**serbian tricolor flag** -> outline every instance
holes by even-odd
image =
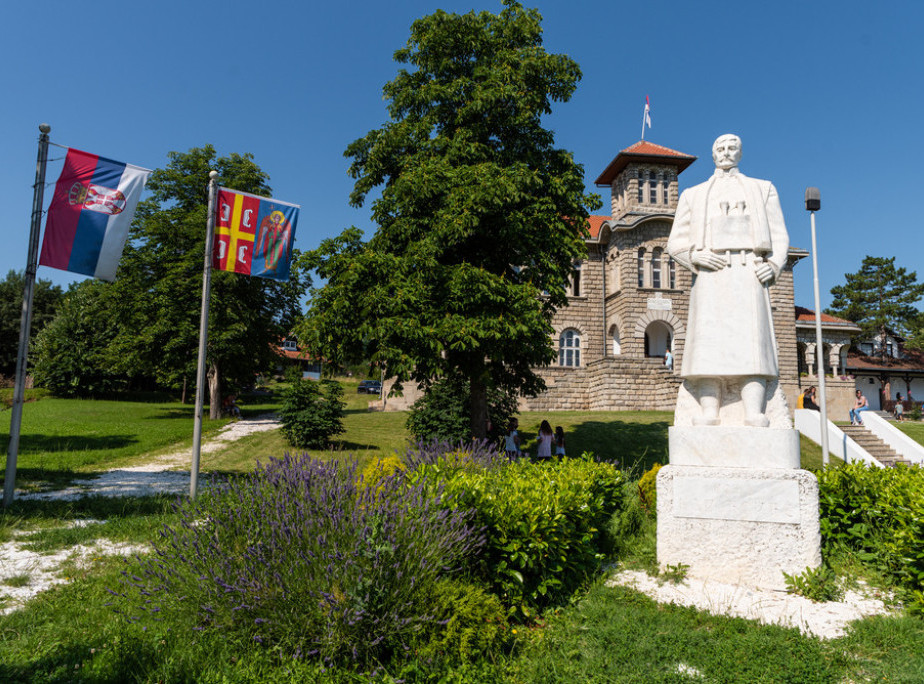
[[[289,278],[292,250],[299,209],[299,205],[219,187],[218,191],[217,214],[215,218],[215,239],[212,257],[212,265],[214,269],[227,271],[283,281]]]
[[[40,264],[113,282],[134,213],[150,171],[71,148],[68,148],[64,167],[57,182],[48,213],[40,260]]]

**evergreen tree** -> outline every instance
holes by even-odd
[[[889,258],[866,256],[859,271],[851,274],[845,274],[846,284],[833,287],[830,293],[835,297],[826,313],[848,319],[856,323],[862,329],[862,337],[880,340],[880,357],[885,355],[885,340],[890,331],[902,336],[907,336],[912,332],[911,324],[920,313],[914,305],[924,294],[924,284],[918,283],[916,272],[907,272],[905,268],[895,266],[895,257]]]
[[[300,330],[300,340],[333,363],[344,365],[365,358],[401,382],[412,380],[426,386],[441,377],[460,378],[468,384],[471,435],[485,437],[488,387],[532,395],[545,387],[533,368],[553,361],[551,318],[556,308],[567,304],[566,289],[575,262],[585,257],[586,218],[599,199],[584,193],[583,170],[569,152],[554,147],[554,134],[542,126],[542,116],[550,113],[552,103],[569,101],[581,76],[578,65],[565,55],[548,54],[542,46],[541,15],[510,0],[498,15],[485,12],[458,15],[440,11],[413,22],[409,43],[395,53],[395,60],[408,66],[383,88],[391,120],[352,143],[346,150],[355,184],[350,203],[361,207],[368,194],[379,188],[381,195],[372,202],[372,216],[379,229],[367,243],[353,227],[304,258],[328,284],[312,293],[309,313]]]

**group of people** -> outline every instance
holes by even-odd
[[[804,391],[800,396],[797,404],[797,408],[800,408],[819,411],[820,408],[817,402],[816,387],[812,386]]]
[[[563,429],[560,425],[553,431],[548,421],[544,419],[540,425],[538,436],[538,447],[536,456],[540,459],[548,459],[552,457],[554,447],[554,456],[565,456],[565,437]],[[517,419],[512,417],[505,438],[505,452],[509,460],[514,461],[522,457],[525,453],[521,447],[523,441],[519,433]]]

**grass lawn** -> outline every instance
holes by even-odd
[[[192,444],[194,407],[177,403],[155,403],[132,401],[45,398],[24,405],[17,469],[17,486],[24,487],[37,482],[58,482],[69,479],[76,473],[91,473],[130,463],[142,456]],[[9,438],[10,411],[0,411],[0,448],[3,452],[4,473]],[[208,434],[221,428],[228,420],[204,421],[203,433]]]
[[[892,422],[893,425],[920,444],[924,446],[924,422],[916,421],[904,421],[902,422]]]

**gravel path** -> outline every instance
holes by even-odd
[[[189,467],[192,455],[190,447],[156,457],[145,465],[112,469],[95,478],[75,480],[70,486],[59,490],[29,493],[17,491],[16,498],[20,500],[73,500],[85,496],[129,497],[146,496],[158,493],[178,494],[189,489],[190,478]],[[202,444],[200,454],[206,454],[221,450],[230,443],[248,435],[278,428],[280,424],[275,414],[269,413],[250,419],[234,421],[223,428],[212,438]]]
[[[66,583],[73,578],[63,574],[62,563],[80,572],[96,558],[116,554],[124,556],[148,551],[146,545],[114,543],[102,538],[89,544],[80,544],[49,554],[29,550],[29,543],[15,539],[0,544],[0,614],[11,613],[37,594],[55,585]],[[155,457],[145,465],[112,469],[95,478],[76,480],[67,488],[47,492],[29,493],[17,491],[16,498],[20,500],[74,500],[84,496],[130,497],[151,495],[156,493],[179,494],[189,490],[190,471],[175,468],[188,468],[191,460],[191,447],[180,450]],[[255,418],[231,422],[201,446],[200,454],[212,453],[245,436],[278,428],[280,424],[275,414],[265,414]],[[69,527],[84,526],[104,522],[93,520],[76,520]]]
[[[872,615],[887,614],[891,611],[882,600],[866,594],[876,593],[871,589],[865,593],[848,590],[841,602],[815,603],[803,597],[780,591],[763,590],[705,580],[687,579],[676,584],[654,578],[643,572],[625,570],[617,574],[607,583],[611,586],[620,585],[641,591],[658,602],[690,606],[713,614],[751,619],[764,623],[798,628],[802,633],[828,639],[843,636],[850,622]]]

